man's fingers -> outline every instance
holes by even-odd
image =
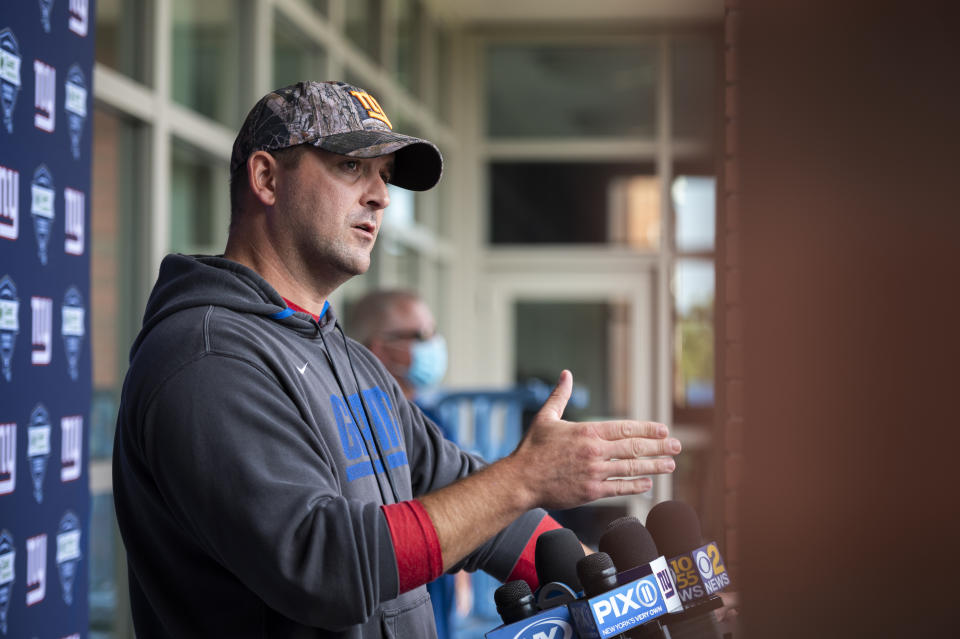
[[[571,395],[572,391],[572,374],[567,370],[563,370],[557,384],[546,401],[541,408],[538,414],[546,416],[556,420],[560,420]]]
[[[641,438],[632,438],[606,442],[604,446],[605,455],[609,459],[615,458],[624,459],[644,457],[675,455],[681,453],[681,445],[678,439],[668,437],[663,439]]]
[[[671,458],[660,458],[656,459],[619,459],[608,462],[605,469],[606,478],[623,477],[636,477],[644,475],[663,474],[670,473],[674,471],[676,467],[675,461]]]
[[[643,493],[649,491],[652,487],[652,480],[645,477],[640,478],[626,479],[619,479],[601,482],[600,497],[607,497],[631,495]]]
[[[654,422],[641,422],[629,420],[616,421],[595,422],[595,430],[600,437],[607,440],[615,440],[640,437],[645,438],[662,439],[667,437],[669,432],[666,425]]]

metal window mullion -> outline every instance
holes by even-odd
[[[166,121],[170,134],[186,141],[192,146],[202,150],[214,157],[225,161],[229,161],[236,132],[232,129],[207,118],[190,109],[175,103],[168,103],[167,108]]]
[[[107,105],[114,109],[141,121],[151,124],[155,121],[155,97],[152,89],[133,80],[127,76],[97,61],[94,65],[94,96],[97,102]]]
[[[343,17],[341,7],[336,8],[340,15],[334,17],[334,3],[331,3],[331,19],[327,22],[296,0],[271,0],[274,8],[298,28],[300,32],[317,44],[325,48],[328,55],[327,75],[329,79],[342,77],[345,63],[370,86],[363,87],[377,90],[379,99],[390,103],[392,111],[399,111],[430,135],[439,143],[450,145],[455,143],[456,137],[451,130],[440,122],[438,115],[432,112],[429,107],[401,87],[394,78],[395,45],[396,14],[389,2],[384,6],[380,44],[384,49],[384,63],[380,64],[371,58],[346,37],[342,30]],[[335,19],[340,21],[341,28],[337,28]]]
[[[159,270],[159,265],[169,246],[171,138],[169,119],[169,106],[171,101],[172,49],[173,30],[172,25],[172,0],[155,0],[153,26],[153,67],[155,116],[151,133],[150,158],[150,217],[147,273],[154,274]]]
[[[656,160],[662,153],[662,142],[658,139],[649,139],[621,140],[608,138],[578,137],[576,138],[535,139],[523,140],[517,139],[484,141],[482,151],[489,160],[548,159],[552,161],[563,161]]]
[[[436,84],[436,75],[433,71],[432,63],[437,57],[436,45],[437,31],[440,27],[430,14],[427,6],[423,5],[422,10],[418,12],[420,40],[418,48],[417,71],[419,78],[418,84],[421,103],[425,105],[430,112],[437,103],[436,97],[438,88]]]
[[[346,12],[345,3],[348,0],[328,0],[328,14],[327,19],[329,24],[332,29],[342,32],[344,28]]]
[[[331,2],[331,20],[326,20],[310,9],[302,2],[295,0],[270,0],[272,9],[280,14],[288,21],[295,26],[300,33],[316,44],[326,48],[341,51],[348,42],[346,36],[342,32],[343,15],[342,7],[337,11],[341,14],[339,19],[340,23],[339,28],[333,17],[333,2]]]
[[[378,45],[380,55],[379,65],[382,71],[391,79],[389,81],[391,88],[400,84],[393,80],[396,76],[398,68],[398,59],[397,50],[399,22],[397,0],[384,0],[378,3],[381,12],[379,23],[380,28]],[[374,60],[375,65],[379,61]]]
[[[657,420],[667,424],[672,423],[672,387],[673,353],[672,296],[671,289],[673,249],[673,223],[670,202],[670,185],[672,169],[672,97],[670,39],[665,35],[658,38],[657,107],[656,125],[658,149],[656,172],[660,180],[661,247],[656,276],[657,281],[656,336],[656,399],[652,408]],[[669,478],[655,482],[653,498],[658,502],[672,498],[672,483]]]
[[[251,44],[249,51],[252,57],[248,54],[245,66],[252,70],[252,76],[241,93],[244,103],[252,105],[262,96],[274,88],[272,84],[273,42],[274,22],[274,0],[250,0],[253,4],[251,14],[241,14],[240,20],[246,20],[248,24],[241,24],[240,33],[248,32],[251,36]],[[247,113],[240,113],[243,118]]]

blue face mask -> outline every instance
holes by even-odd
[[[436,335],[428,340],[415,342],[411,348],[411,364],[407,372],[406,377],[419,392],[439,384],[445,374],[447,365],[447,351],[444,337]]]

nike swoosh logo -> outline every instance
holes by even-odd
[[[304,374],[309,362],[305,362],[302,367],[296,367],[300,374],[302,375]]]

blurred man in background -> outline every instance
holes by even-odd
[[[446,371],[447,355],[445,340],[437,333],[435,320],[430,309],[417,293],[409,290],[380,290],[369,293],[355,303],[350,313],[349,332],[352,337],[367,347],[397,380],[407,398],[412,400],[425,390],[433,387],[441,382]]]
[[[430,309],[418,294],[411,290],[396,289],[371,291],[355,302],[351,309],[348,325],[350,335],[369,349],[396,379],[408,399],[415,401],[420,393],[437,385],[442,381],[447,366],[447,352],[444,338],[437,333],[435,319]],[[462,616],[468,614],[471,607],[473,594],[469,574],[460,570],[456,575],[443,575],[428,585],[436,621],[438,639],[446,639],[451,636],[454,608]],[[434,414],[420,406],[439,425],[446,438],[457,443],[456,434]]]

